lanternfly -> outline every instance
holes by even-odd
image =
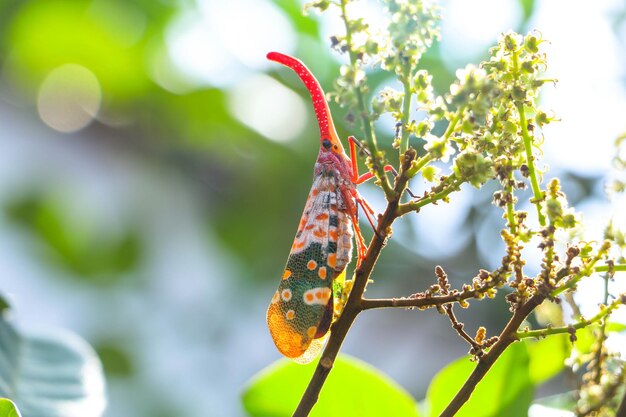
[[[341,293],[345,269],[351,259],[353,235],[355,237],[358,257],[357,266],[364,257],[366,249],[357,221],[357,206],[361,204],[369,220],[373,211],[357,193],[356,185],[371,178],[373,174],[367,173],[359,177],[356,162],[356,139],[349,137],[350,159],[346,154],[336,132],[322,88],[310,71],[302,62],[292,57],[272,51],[267,57],[294,70],[310,92],[320,131],[320,150],[315,164],[313,182],[279,286],[273,297],[267,312],[267,320],[270,332],[279,351],[284,355],[300,363],[306,363],[315,358],[326,340],[334,315],[336,299]]]

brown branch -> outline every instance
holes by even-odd
[[[405,172],[416,157],[416,151],[410,148],[405,154],[400,174],[396,179],[394,187],[395,198],[388,202],[386,210],[379,218],[376,232],[360,265],[355,272],[353,287],[341,315],[332,326],[329,339],[314,373],[292,417],[307,417],[317,400],[322,387],[332,368],[341,346],[352,324],[360,312],[364,310],[362,297],[373,269],[391,231],[391,226],[397,217],[397,209],[402,193],[406,188],[408,180]]]
[[[475,294],[457,292],[446,296],[428,296],[412,298],[401,298],[379,299],[363,299],[361,303],[363,310],[382,308],[418,308],[422,309],[439,306],[475,297]]]
[[[474,370],[452,400],[440,415],[440,417],[453,417],[459,410],[469,399],[474,390],[496,361],[501,355],[512,343],[516,341],[515,333],[521,324],[532,311],[545,300],[546,295],[538,292],[516,310],[508,323],[493,346],[484,355],[480,357]]]
[[[469,299],[475,299],[480,297],[486,293],[489,289],[496,287],[499,283],[494,280],[486,283],[483,287],[466,291],[453,290],[448,294],[435,296],[428,294],[419,294],[406,298],[372,299],[361,299],[361,305],[363,310],[382,308],[418,308],[422,309],[440,306]]]
[[[357,316],[362,311],[360,300],[375,263],[384,245],[384,234],[381,233],[380,226],[385,223],[392,224],[394,217],[390,218],[386,216],[389,211],[389,207],[379,224],[378,229],[369,247],[365,258],[355,273],[354,284],[342,314],[332,326],[329,339],[314,373],[293,415],[295,417],[303,417],[307,416],[318,399],[322,387],[333,365],[344,339]],[[392,213],[396,211],[394,206]]]
[[[616,417],[626,417],[626,389],[625,391],[618,409],[616,415]],[[626,372],[626,368],[625,367],[623,372]]]

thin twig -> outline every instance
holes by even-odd
[[[429,193],[422,197],[413,201],[403,204],[398,207],[398,215],[401,216],[412,211],[418,211],[423,207],[429,204],[436,204],[437,201],[446,199],[448,195],[455,191],[458,191],[462,182],[453,175],[449,177],[450,184],[442,184],[442,189],[438,191]]]
[[[456,330],[460,337],[464,339],[472,348],[474,352],[478,352],[482,350],[482,348],[464,329],[464,323],[459,322],[454,313],[453,309],[454,305],[452,304],[447,304],[444,309],[448,317],[451,322],[453,328]]]
[[[413,297],[405,298],[371,299],[361,299],[362,310],[366,310],[380,308],[418,308],[422,309],[440,306],[469,299],[477,298],[499,284],[494,280],[486,283],[484,287],[467,291],[452,290],[448,295],[440,295],[436,296],[421,294],[417,294]]]
[[[514,333],[517,339],[530,338],[541,338],[555,334],[572,333],[572,332],[589,326],[590,325],[608,317],[613,311],[621,305],[626,304],[626,293],[624,293],[610,304],[602,308],[596,315],[589,319],[582,319],[575,323],[567,326],[554,327],[534,330],[527,330]]]
[[[569,279],[565,281],[560,285],[553,289],[551,293],[551,297],[555,297],[563,292],[573,288],[582,278],[587,277],[598,271],[604,271],[604,266],[600,266],[596,267],[596,264],[603,258],[610,248],[610,243],[606,240],[601,246],[596,254],[592,259],[588,260],[584,266],[575,274]],[[616,264],[612,270],[618,270]],[[607,265],[607,271],[609,270]]]
[[[408,150],[409,144],[409,131],[407,128],[411,111],[411,103],[413,91],[410,78],[413,71],[409,62],[409,60],[405,61],[404,73],[402,81],[404,91],[403,100],[402,121],[401,119],[402,131],[400,145],[400,154],[404,154]]]

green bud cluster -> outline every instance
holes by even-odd
[[[434,6],[431,2],[420,0],[382,0],[388,10],[390,16],[387,37],[389,46],[381,51],[383,69],[396,73],[401,82],[407,81],[412,75],[423,54],[440,36],[438,24],[441,18],[439,8]]]
[[[624,133],[618,137],[615,142],[615,147],[616,151],[613,160],[613,165],[615,169],[614,178],[608,186],[609,193],[623,193],[626,189],[626,133]]]
[[[462,152],[454,159],[454,167],[453,169],[456,176],[464,179],[475,187],[480,188],[485,182],[494,177],[495,174],[492,162],[490,157],[481,155],[480,153],[471,152]]]
[[[548,186],[548,194],[545,207],[547,217],[552,225],[558,228],[567,229],[575,227],[578,223],[578,216],[572,209],[568,207],[568,203],[564,193],[561,191],[559,179],[553,178]]]
[[[372,118],[377,119],[382,113],[392,113],[396,119],[399,119],[401,113],[401,109],[404,97],[403,93],[394,89],[386,86],[372,101]]]
[[[340,74],[334,82],[334,89],[329,95],[332,99],[343,107],[347,107],[350,111],[352,115],[352,110],[358,108],[358,103],[357,90],[363,94],[368,91],[368,87],[366,83],[366,74],[362,69],[348,65],[342,65],[340,69]]]

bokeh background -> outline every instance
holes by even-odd
[[[109,402],[106,416],[244,416],[238,398],[249,377],[279,357],[265,327],[265,308],[277,284],[309,187],[318,146],[315,122],[307,94],[294,76],[264,59],[267,52],[274,49],[301,57],[328,90],[344,58],[329,50],[329,36],[340,31],[339,21],[329,15],[303,17],[299,0],[0,0],[0,291],[9,297],[16,322],[23,328],[68,328],[88,340],[101,356],[106,373]],[[589,225],[590,236],[600,239],[603,222],[626,211],[623,201],[605,198],[615,137],[626,130],[626,2],[615,0],[448,0],[443,2],[442,40],[423,60],[443,93],[459,68],[482,59],[501,31],[538,29],[548,41],[549,75],[560,79],[556,86],[547,86],[541,102],[562,120],[545,129],[545,164],[564,181],[564,188]],[[468,188],[453,196],[450,204],[424,209],[419,216],[399,221],[375,273],[368,296],[402,296],[425,289],[433,280],[433,267],[440,263],[457,284],[475,275],[478,267],[493,268],[501,256],[498,232],[502,225],[501,212],[489,204],[494,183],[480,193]],[[437,312],[386,311],[363,314],[347,338],[344,350],[387,372],[419,400],[436,370],[468,350]],[[507,309],[501,297],[490,303],[480,302],[460,314],[471,330],[484,323],[493,334],[505,323]],[[592,281],[585,288],[585,307],[592,311],[602,295]],[[361,191],[379,211],[384,206],[378,189],[366,184]],[[343,120],[344,110],[332,107],[342,138],[357,131]],[[357,12],[380,20],[377,2],[365,0]],[[378,141],[389,144],[393,129],[390,120],[381,120]],[[544,391],[567,389],[558,381]],[[410,186],[418,191],[426,186],[418,180]],[[373,76],[382,87],[386,75]]]

